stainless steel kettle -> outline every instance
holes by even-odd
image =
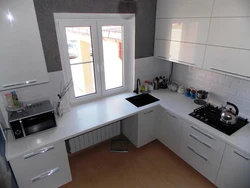
[[[223,122],[224,122],[229,125],[232,125],[237,123],[239,111],[237,106],[229,102],[227,102],[227,104],[224,108],[223,106],[220,120]],[[233,107],[234,109],[234,110],[231,108],[227,109],[226,106],[228,105],[229,105]]]

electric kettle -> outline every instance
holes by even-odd
[[[224,122],[229,125],[232,125],[237,123],[239,111],[237,106],[229,102],[228,101],[226,106],[222,108],[221,116],[220,120],[223,122]],[[235,109],[234,110],[231,108],[227,108],[226,109],[227,105],[231,106]]]

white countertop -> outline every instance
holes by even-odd
[[[126,100],[125,98],[136,95],[132,93],[126,93],[113,96],[91,102],[73,107],[70,112],[65,113],[62,117],[57,119],[57,127],[17,140],[9,139],[6,145],[6,157],[8,161],[18,157],[22,156],[39,148],[53,144],[82,134],[125,118],[138,113],[143,110],[160,104],[164,108],[168,110],[184,120],[186,120],[208,131],[220,139],[236,147],[246,153],[250,155],[250,123],[232,135],[228,136],[205,124],[187,115],[200,106],[196,105],[192,100],[183,95],[168,91],[169,90],[160,90],[152,92],[152,95],[160,99],[161,101],[138,108]]]

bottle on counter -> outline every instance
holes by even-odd
[[[149,87],[148,89],[149,85],[148,83],[150,83],[146,80],[144,83],[145,88],[145,92],[149,90]]]
[[[14,107],[18,107],[17,108],[19,107],[18,97],[15,91],[12,91],[11,93],[13,101]]]
[[[12,95],[10,93],[6,93],[5,95],[7,103],[7,105],[9,108],[13,108],[14,106]]]
[[[145,91],[145,85],[143,84],[141,88],[141,92],[144,93]]]

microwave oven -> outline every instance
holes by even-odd
[[[45,101],[43,101],[35,103],[28,105],[25,109],[20,112],[9,112],[9,125],[15,139],[17,139],[28,136],[32,134],[37,133],[41,131],[46,130],[50,128],[56,127],[56,122],[55,117],[54,110],[49,100]]]

